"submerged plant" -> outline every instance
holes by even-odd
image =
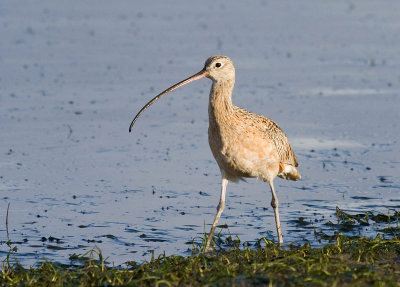
[[[82,254],[74,254],[70,256],[71,264],[63,265],[45,260],[37,267],[23,268],[16,260],[13,264],[11,259],[16,250],[11,241],[8,242],[10,250],[7,257],[2,261],[0,286],[201,286],[205,285],[226,286],[367,286],[397,286],[400,279],[400,240],[395,237],[388,239],[382,234],[378,234],[374,239],[360,236],[346,236],[341,230],[330,236],[331,243],[315,249],[308,242],[304,244],[291,244],[284,248],[264,237],[259,239],[254,243],[244,242],[238,237],[229,233],[229,228],[226,236],[220,231],[213,240],[215,244],[212,252],[204,253],[208,233],[204,233],[204,238],[196,239],[202,243],[192,242],[193,248],[191,256],[186,257],[162,254],[156,258],[153,251],[149,261],[138,264],[134,261],[127,262],[125,267],[108,266],[100,249],[96,247]],[[372,213],[352,215],[337,208],[338,224],[330,225],[334,229],[339,229],[343,222],[350,222],[355,226],[362,222],[375,221]],[[388,224],[394,222],[395,215],[388,218]],[[315,230],[316,236],[322,236],[323,232]],[[228,226],[220,226],[225,230]]]
[[[75,265],[65,266],[45,261],[37,268],[25,269],[18,265],[3,266],[8,262],[3,262],[2,276],[0,280],[0,286],[14,286],[18,285],[35,286],[172,286],[188,285],[192,286],[215,285],[229,286],[233,285],[242,286],[274,285],[285,286],[363,286],[367,285],[386,286],[396,286],[400,276],[400,264],[398,260],[400,253],[400,241],[395,239],[385,239],[381,236],[371,239],[361,237],[356,239],[339,234],[335,243],[326,245],[321,248],[312,248],[309,243],[297,247],[292,246],[288,249],[283,249],[278,245],[264,238],[259,240],[255,250],[248,247],[240,249],[233,240],[230,248],[207,254],[201,253],[187,257],[161,255],[141,264],[128,262],[126,268],[118,267],[107,267],[100,249],[93,249],[80,256],[85,264],[81,266]]]

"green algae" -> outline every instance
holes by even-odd
[[[104,258],[100,251],[95,249],[81,256],[75,256],[75,260],[82,259],[83,265],[61,265],[45,261],[39,267],[26,269],[17,263],[11,265],[8,259],[3,262],[0,281],[0,286],[201,286],[205,285],[220,286],[369,286],[397,286],[400,279],[400,241],[396,239],[385,239],[380,235],[373,239],[361,237],[356,239],[338,235],[335,244],[329,244],[319,248],[311,248],[309,244],[298,247],[282,248],[270,241],[264,239],[256,249],[234,247],[227,251],[218,251],[208,254],[198,253],[197,249],[193,250],[193,255],[188,257],[163,255],[141,264],[134,262],[127,262],[125,267],[108,267],[104,262]]]
[[[203,253],[206,234],[201,245],[193,244],[192,256],[161,255],[155,258],[153,253],[149,262],[139,263],[132,261],[128,262],[122,267],[109,266],[100,250],[96,248],[82,254],[74,254],[70,256],[71,264],[65,265],[45,260],[38,267],[25,268],[12,258],[17,249],[9,239],[7,244],[10,250],[6,258],[2,261],[0,281],[0,286],[400,286],[400,242],[397,223],[398,212],[386,215],[369,212],[362,214],[351,214],[337,208],[337,223],[329,222],[325,224],[334,230],[334,235],[327,235],[320,231],[314,231],[317,238],[328,239],[330,243],[314,249],[309,243],[298,245],[293,244],[282,247],[265,238],[261,238],[254,244],[243,242],[237,237],[216,235],[213,242],[215,250],[210,253]],[[386,222],[388,226],[373,239],[362,236],[345,236],[341,231],[372,223]],[[300,218],[299,225],[306,221]]]

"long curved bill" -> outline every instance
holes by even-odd
[[[199,72],[188,78],[172,86],[159,94],[146,104],[138,113],[134,118],[131,123],[129,128],[129,132],[131,132],[131,130],[136,121],[143,112],[148,108],[155,102],[163,96],[172,91],[182,86],[199,79],[206,77],[209,73],[204,69]]]

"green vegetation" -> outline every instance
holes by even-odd
[[[398,286],[396,282],[400,282],[400,241],[395,239],[383,239],[379,237],[372,239],[362,238],[352,239],[339,235],[335,244],[331,244],[321,248],[310,248],[309,244],[296,248],[284,250],[271,242],[264,240],[265,246],[252,250],[246,248],[242,250],[233,245],[228,251],[207,255],[199,254],[188,257],[174,256],[162,256],[147,263],[137,265],[133,262],[127,263],[127,267],[123,269],[106,267],[101,254],[98,250],[92,250],[89,257],[82,256],[78,259],[86,262],[81,266],[64,266],[44,261],[40,267],[26,270],[17,264],[11,266],[8,260],[4,260],[0,281],[1,286],[105,286],[172,286],[183,285],[198,286],[202,285],[239,286],[279,285],[284,286],[364,286],[368,285],[379,286]]]
[[[17,263],[10,263],[13,252],[9,241],[10,251],[1,268],[0,286],[204,286],[324,286],[399,286],[400,278],[400,242],[396,234],[388,240],[380,233],[374,239],[362,237],[348,237],[339,233],[330,237],[335,241],[320,248],[312,248],[308,243],[301,246],[290,246],[283,248],[264,238],[260,239],[252,248],[229,236],[224,239],[217,238],[216,243],[220,251],[204,255],[200,249],[205,246],[194,247],[192,256],[187,257],[162,255],[145,263],[127,262],[124,268],[107,266],[100,250],[94,249],[82,255],[73,255],[70,260],[79,264],[63,265],[46,261],[36,268],[25,269]],[[380,220],[385,218],[371,214],[363,215],[351,215],[338,209],[338,229],[346,225],[357,224],[365,225],[372,219]],[[398,221],[389,214],[387,218],[389,222]]]

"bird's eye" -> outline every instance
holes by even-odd
[[[219,62],[215,64],[215,67],[219,68],[220,66],[221,68],[221,62],[220,64]]]

